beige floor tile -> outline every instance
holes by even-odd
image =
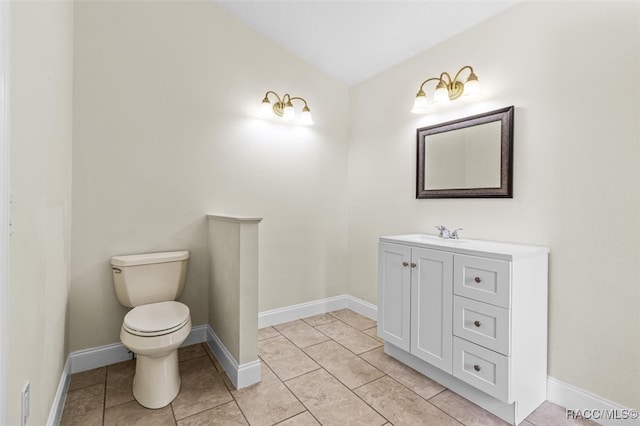
[[[322,425],[361,425],[372,426],[385,424],[386,420],[367,405],[351,391],[328,373],[321,369],[287,381],[286,384]]]
[[[283,336],[280,336],[258,342],[258,347],[259,355],[273,372],[282,380],[286,380],[314,370],[320,368],[316,363],[303,352]]]
[[[104,426],[171,426],[175,424],[170,405],[159,409],[148,409],[142,406],[135,401],[112,407],[105,410]]]
[[[383,348],[379,348],[360,355],[365,360],[425,399],[428,399],[439,393],[445,389],[444,387],[425,376],[387,355],[383,352]]]
[[[191,359],[198,358],[196,357],[206,356],[206,353],[201,343],[192,345],[178,348],[178,357],[179,361],[185,361]]]
[[[312,415],[307,411],[304,412],[277,424],[279,426],[313,426],[320,425],[316,419],[314,419]]]
[[[246,388],[238,390],[233,390],[232,393],[237,403],[251,425],[270,425],[291,417],[306,410],[305,408],[267,366],[263,365],[261,382]]]
[[[336,318],[328,314],[320,314],[312,316],[301,319],[304,321],[308,324],[314,327],[325,324],[331,322],[336,321]]]
[[[316,329],[320,331],[353,352],[359,354],[381,346],[382,346],[382,343],[376,340],[356,329],[340,321],[336,321],[316,327]]]
[[[385,343],[384,342],[381,338],[378,337],[377,332],[377,326],[361,331],[364,333],[373,338],[381,343]]]
[[[180,420],[177,423],[178,426],[222,426],[249,425],[235,402],[232,401],[219,406]]]
[[[61,426],[85,426],[102,425],[103,418],[104,384],[98,384],[67,393],[63,412],[60,423]]]
[[[312,327],[302,320],[298,320],[286,324],[286,326],[282,328],[277,328],[279,332],[287,338],[297,346],[303,348],[330,340],[327,336]]]
[[[396,426],[403,425],[460,425],[457,421],[399,383],[387,376],[386,376],[375,381],[356,389],[355,393]]]
[[[224,384],[222,378],[208,357],[201,357],[179,363],[181,379],[181,387],[179,393],[172,403],[173,411],[177,420],[217,406],[232,400],[231,395]]]
[[[337,310],[329,313],[335,317],[353,327],[359,330],[364,330],[376,326],[376,321],[370,319],[365,316],[348,309]]]
[[[266,328],[259,329],[258,332],[258,339],[259,341],[280,335],[280,333],[273,327],[264,327]]]
[[[532,414],[528,416],[526,420],[536,426],[548,426],[583,425],[595,425],[599,424],[589,420],[581,419],[567,419],[566,409],[556,404],[546,401],[541,406],[536,409]]]
[[[107,377],[105,401],[105,408],[107,408],[134,400],[132,389],[135,372],[135,360],[128,361],[110,365],[107,368]]]
[[[467,426],[508,426],[508,423],[462,397],[454,393],[449,390],[445,390],[428,401],[457,420]]]
[[[382,377],[384,373],[372,366],[337,343],[333,341],[329,341],[303,349],[306,353],[330,373],[349,388],[353,389],[378,378]]]
[[[106,367],[102,367],[78,373],[71,375],[71,378],[68,391],[72,391],[91,386],[97,384],[101,383],[105,383],[106,377]]]

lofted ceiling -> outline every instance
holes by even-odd
[[[250,1],[212,0],[217,5],[247,25],[324,72],[350,86],[362,81],[503,11],[522,0],[435,0],[409,1],[395,0],[378,1],[356,0],[345,1],[325,0],[297,0],[279,1],[257,0]]]

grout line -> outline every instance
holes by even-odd
[[[105,370],[105,374],[104,391],[103,398],[102,417],[101,422],[102,426],[104,426],[105,419],[106,413],[106,401],[107,391],[108,371],[108,366],[106,366]]]
[[[430,398],[426,400],[429,402],[430,402],[430,400],[434,398],[448,390],[448,388],[444,387],[444,389],[430,397]]]

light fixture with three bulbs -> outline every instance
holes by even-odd
[[[427,79],[421,84],[416,96],[411,113],[420,114],[428,112],[429,102],[427,99],[427,95],[424,89],[425,84],[431,81],[438,81],[434,93],[432,103],[437,104],[452,101],[462,96],[466,98],[474,98],[480,95],[480,85],[478,79],[471,66],[467,65],[458,70],[453,79],[447,72],[441,73],[439,77],[435,77]],[[465,83],[458,80],[464,70],[470,71]]]
[[[262,101],[260,113],[261,117],[268,118],[275,116],[282,118],[285,121],[292,122],[297,117],[293,105],[293,101],[299,101],[304,104],[299,117],[298,124],[311,125],[313,122],[310,110],[305,99],[301,97],[293,97],[286,93],[281,97],[276,93],[272,91],[267,91]],[[274,96],[276,100],[272,105],[269,98],[270,94]]]

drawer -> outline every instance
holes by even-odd
[[[458,296],[454,296],[453,333],[457,336],[470,341],[487,348],[505,355],[510,355],[510,311],[507,309],[484,303]]]
[[[454,293],[461,296],[502,307],[506,308],[510,308],[510,262],[463,255],[456,255],[454,258]]]
[[[453,344],[453,375],[459,379],[500,400],[507,403],[511,403],[510,398],[509,385],[510,357],[505,356],[462,339],[454,337]]]

